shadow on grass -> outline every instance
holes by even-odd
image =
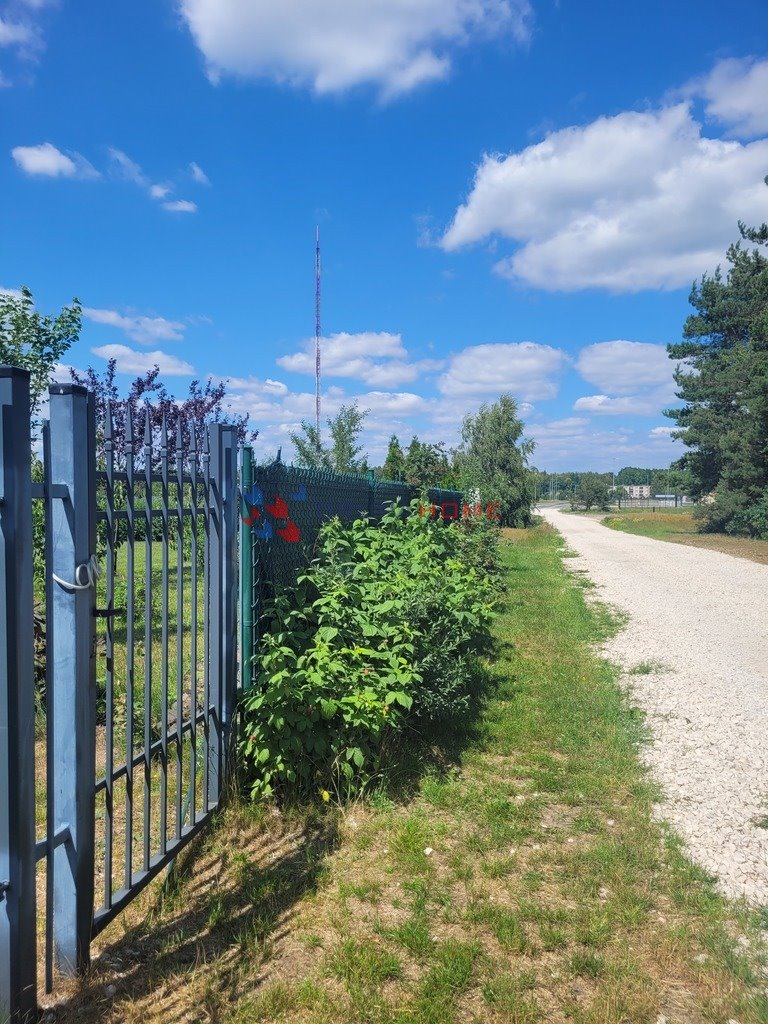
[[[499,690],[502,678],[500,671],[485,664],[476,664],[472,669],[466,708],[451,717],[430,721],[413,720],[406,732],[391,738],[382,752],[383,769],[377,793],[397,803],[406,803],[419,793],[421,783],[425,776],[445,780],[453,770],[461,766],[464,754],[468,749],[482,744],[486,732],[483,722],[488,703]],[[509,646],[495,641],[488,653],[488,660],[498,661],[502,647]]]
[[[324,862],[338,843],[337,814],[309,809],[288,811],[278,819],[263,808],[235,803],[223,811],[212,829],[182,856],[178,869],[140,917],[129,909],[122,919],[123,933],[103,946],[88,973],[71,988],[67,1001],[56,1006],[56,1024],[85,1024],[106,1019],[174,1022],[225,1019],[235,1002],[254,993],[262,983],[264,971],[253,968],[269,960],[271,947],[289,933],[293,907],[319,884]],[[135,923],[126,927],[125,919],[133,916]]]

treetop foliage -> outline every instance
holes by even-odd
[[[326,469],[339,473],[366,473],[368,466],[359,439],[368,410],[359,410],[356,401],[349,405],[342,405],[337,415],[326,420],[330,436],[330,444],[324,445],[315,425],[305,420],[301,422],[301,432],[289,435],[297,453],[296,464],[301,467]]]
[[[194,426],[198,453],[202,450],[203,434],[207,425],[215,422],[228,423],[236,426],[239,444],[256,439],[258,432],[248,430],[248,416],[229,416],[225,411],[226,382],[215,383],[209,378],[203,386],[197,379],[190,383],[188,396],[180,401],[170,395],[160,378],[158,366],[135,378],[126,397],[122,398],[115,382],[116,362],[113,358],[102,375],[90,367],[84,373],[70,370],[73,382],[85,386],[94,393],[97,425],[97,460],[103,463],[105,456],[104,442],[107,413],[111,411],[113,427],[113,447],[116,469],[124,468],[127,453],[132,450],[142,465],[146,416],[149,412],[154,462],[158,465],[163,422],[166,427],[168,456],[173,463],[177,449],[177,430],[181,431],[182,451],[190,451],[192,430]],[[129,412],[132,423],[132,437],[128,430]]]
[[[81,328],[81,302],[76,298],[55,317],[45,316],[36,310],[32,293],[28,287],[23,286],[18,294],[0,291],[0,363],[16,366],[30,371],[31,414],[34,421],[39,410],[42,397],[49,385],[56,366],[64,354],[79,337]]]

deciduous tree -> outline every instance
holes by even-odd
[[[517,404],[512,396],[504,394],[493,405],[484,404],[476,415],[466,415],[462,428],[462,444],[459,454],[463,490],[478,489],[482,503],[499,502],[501,509],[501,525],[524,526],[530,523],[534,492],[532,476],[528,468],[528,460],[534,449],[536,443],[524,437],[524,424],[518,415]]]

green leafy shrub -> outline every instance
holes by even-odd
[[[317,556],[294,588],[279,595],[269,605],[252,688],[244,695],[241,751],[255,795],[268,795],[291,785],[303,790],[344,795],[365,785],[378,769],[383,739],[404,726],[405,719],[432,719],[462,710],[469,696],[474,659],[487,636],[492,612],[492,576],[476,563],[491,558],[492,543],[458,524],[451,525],[418,514],[418,502],[414,502],[410,514],[397,505],[375,526],[362,519],[345,526],[337,518],[323,525],[318,539]]]

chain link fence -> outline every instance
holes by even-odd
[[[277,462],[265,466],[255,464],[250,448],[245,447],[241,474],[242,510],[241,554],[243,601],[243,687],[250,686],[250,657],[258,641],[260,612],[265,600],[284,587],[291,586],[313,557],[319,531],[323,523],[336,516],[348,523],[362,517],[377,523],[397,499],[404,507],[423,493],[419,489],[401,481],[380,480],[373,475],[338,474],[328,470],[293,467]],[[448,518],[460,518],[463,498],[462,492],[433,488],[426,492],[425,514],[432,514],[432,504]]]

